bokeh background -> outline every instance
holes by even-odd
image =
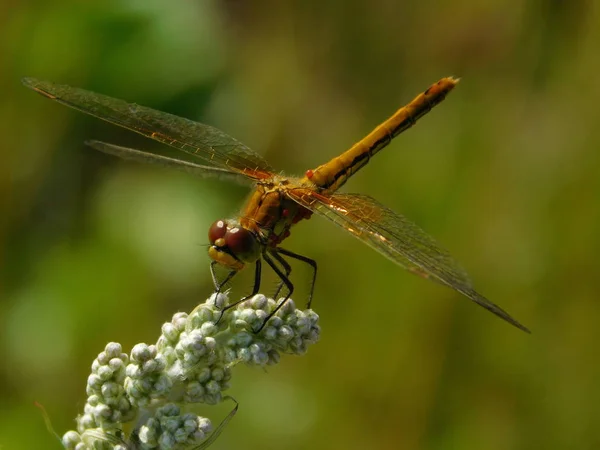
[[[314,307],[321,317],[322,341],[302,357],[287,357],[267,371],[236,367],[230,392],[241,404],[239,412],[213,448],[362,449],[600,449],[600,203],[600,34],[598,1],[353,1],[254,2],[193,0],[11,1],[0,3],[0,361],[0,448],[7,449],[58,448],[33,401],[44,404],[58,433],[72,428],[85,400],[85,384],[91,362],[108,341],[119,341],[127,351],[137,342],[156,342],[161,324],[177,311],[190,310],[211,293],[205,232],[213,220],[235,214],[248,191],[241,187],[120,161],[82,146],[89,138],[144,148],[157,148],[155,144],[49,101],[20,86],[20,77],[30,76],[82,87],[215,125],[246,143],[287,174],[301,174],[344,150],[441,76],[462,76],[460,85],[441,105],[379,155],[345,187],[346,191],[370,194],[431,232],[469,271],[478,289],[533,330],[531,335],[520,332],[450,290],[412,276],[318,217],[296,228],[286,247],[316,259],[320,265]],[[309,281],[308,271],[295,264],[296,301],[303,303]],[[226,413],[228,406],[208,410],[215,422]],[[234,289],[247,290],[249,278],[239,277]],[[265,294],[275,285],[272,277],[265,284]]]

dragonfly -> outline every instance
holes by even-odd
[[[262,325],[288,300],[294,291],[289,260],[295,259],[311,266],[312,279],[307,308],[311,306],[317,274],[316,260],[283,248],[281,244],[289,235],[294,225],[315,215],[325,218],[409,272],[451,288],[526,333],[530,330],[501,308],[476,291],[467,274],[448,252],[423,230],[403,216],[394,212],[371,197],[363,194],[339,193],[338,189],[402,132],[410,128],[423,116],[440,103],[460,80],[446,76],[433,84],[346,151],[314,169],[307,170],[302,178],[285,176],[275,171],[264,158],[237,140],[214,127],[140,105],[82,89],[29,78],[21,80],[25,86],[50,99],[79,111],[132,131],[180,151],[175,158],[94,140],[85,142],[94,149],[126,159],[180,169],[198,175],[210,175],[229,180],[248,182],[253,188],[238,217],[216,220],[208,230],[211,275],[217,292],[244,268],[254,265],[254,282],[251,294],[224,308],[230,308],[258,293],[260,288],[263,260],[281,280],[277,293],[285,287],[286,294]],[[228,270],[226,276],[219,280],[214,268],[221,266]]]

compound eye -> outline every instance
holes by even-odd
[[[247,229],[239,227],[235,227],[228,230],[225,237],[226,246],[236,257],[242,260],[246,260],[248,257],[252,257],[256,252],[257,244],[255,236]]]
[[[219,239],[223,238],[227,231],[227,223],[223,220],[219,220],[214,222],[209,229],[208,233],[208,237],[211,244],[213,244]]]

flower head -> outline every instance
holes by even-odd
[[[77,431],[69,431],[63,435],[62,441],[65,448],[78,450],[99,449],[180,449],[195,448],[203,442],[210,444],[212,440],[207,440],[212,429],[211,420],[199,416],[188,410],[198,403],[213,405],[221,402],[226,398],[222,393],[230,387],[233,367],[241,363],[256,366],[264,366],[279,363],[282,354],[288,353],[300,355],[306,352],[309,345],[317,342],[320,334],[317,314],[310,310],[304,311],[297,309],[290,299],[278,309],[275,301],[259,294],[229,309],[225,308],[228,298],[224,293],[211,297],[189,314],[176,312],[171,321],[162,326],[162,333],[155,345],[136,344],[129,355],[124,354],[119,343],[109,343],[93,362],[86,390],[88,397],[83,414],[77,418]],[[122,429],[125,424],[132,424],[133,431],[127,437]]]

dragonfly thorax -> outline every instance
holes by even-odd
[[[208,234],[210,245],[208,252],[210,257],[219,263],[229,268],[236,270],[241,270],[248,263],[255,263],[260,257],[260,245],[257,238],[252,231],[242,227],[236,220],[217,220],[210,226]]]

